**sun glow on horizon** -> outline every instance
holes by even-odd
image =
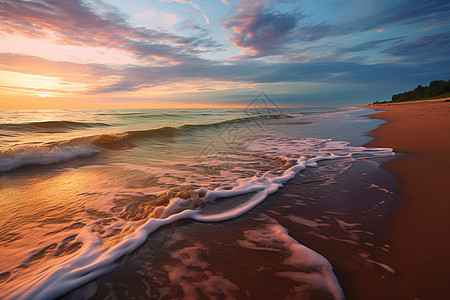
[[[41,97],[51,97],[81,90],[85,88],[85,84],[79,84],[63,82],[60,78],[40,75],[17,73],[19,72],[4,71],[0,71],[0,90],[2,89],[11,91],[11,90]]]

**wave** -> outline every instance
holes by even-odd
[[[122,115],[123,116],[128,116],[138,118],[150,119],[155,118],[167,118],[174,117],[178,118],[180,117],[184,117],[183,115],[179,114],[168,113],[165,113],[161,114],[146,114]]]
[[[265,115],[258,115],[246,117],[237,118],[218,122],[203,124],[193,124],[195,125],[188,124],[180,126],[180,130],[194,130],[200,128],[208,128],[225,127],[231,124],[245,123],[254,122],[263,122],[269,120],[274,119],[293,118],[301,116],[301,114],[293,113],[295,114],[289,114],[273,115],[269,114]]]
[[[86,128],[104,126],[111,126],[110,124],[102,123],[94,123],[67,121],[43,121],[41,122],[17,123],[18,124],[10,123],[4,124],[0,124],[0,129],[7,130],[21,131],[22,130],[28,131],[28,130],[51,129],[69,129]]]
[[[97,135],[99,136],[93,136],[92,144],[99,146],[103,148],[115,150],[129,148],[134,147],[133,140],[141,138],[171,137],[177,135],[178,131],[177,127],[164,127],[160,128],[147,130],[135,131],[128,131],[120,133]]]
[[[141,112],[131,112],[125,113],[126,112],[122,113],[99,113],[95,115],[108,116],[133,116],[144,115],[148,115],[147,113]]]
[[[284,114],[279,116],[284,116],[288,118],[294,118],[299,117],[304,115],[301,113],[287,113],[289,114]]]
[[[219,122],[203,124],[188,124],[178,127],[163,127],[154,129],[134,131],[128,131],[116,133],[86,136],[63,141],[49,143],[38,146],[28,147],[14,147],[4,151],[0,152],[0,172],[5,172],[13,170],[26,165],[41,165],[52,164],[69,160],[78,157],[90,156],[101,151],[101,148],[111,150],[116,150],[129,149],[135,147],[135,141],[140,139],[149,138],[157,138],[172,137],[178,135],[188,134],[193,131],[208,128],[216,128],[229,126],[233,124],[245,123],[271,119],[292,118],[300,114],[284,114],[282,115],[263,115],[232,119]],[[64,121],[51,121],[47,122],[43,122],[20,124],[15,125],[26,126],[55,126],[74,126],[74,124],[82,124],[77,126],[86,126],[90,124],[105,124],[103,123],[83,123]]]
[[[149,118],[168,117],[176,117],[185,116],[181,114],[169,113],[165,113],[159,114],[143,112],[132,112],[130,113],[100,113],[96,115],[105,116],[115,116],[137,118]]]
[[[134,147],[132,139],[147,137],[161,137],[172,136],[177,133],[177,128],[173,127],[163,127],[163,128],[141,131],[131,131],[114,134],[106,134],[82,137],[60,142],[54,142],[41,145],[29,146],[18,146],[10,148],[6,150],[0,151],[0,172],[7,172],[26,165],[45,165],[57,163],[70,160],[77,157],[86,157],[100,152],[101,148],[115,150],[130,148]]]
[[[178,135],[183,135],[195,130],[199,130],[209,128],[227,127],[231,124],[245,123],[263,120],[287,118],[291,118],[301,115],[299,114],[285,114],[281,115],[263,115],[240,118],[205,124],[187,124],[176,127],[171,127],[169,126],[146,130],[130,131],[81,137],[57,143],[64,146],[69,145],[90,144],[107,149],[111,149],[115,150],[120,149],[125,149],[134,147],[134,141],[138,139],[145,138],[172,137]]]
[[[57,163],[69,160],[78,157],[83,157],[92,155],[100,151],[89,145],[76,145],[74,146],[53,147],[45,146],[38,146],[22,148],[13,150],[11,149],[0,152],[0,172],[7,172],[26,165],[44,165]]]
[[[282,115],[263,115],[240,118],[211,123],[201,124],[187,124],[176,127],[170,127],[168,126],[154,129],[135,131],[129,131],[118,133],[106,134],[94,136],[79,138],[69,141],[71,143],[85,139],[90,140],[94,145],[109,149],[120,149],[134,147],[133,141],[137,139],[143,138],[170,137],[185,134],[195,130],[199,130],[209,128],[225,127],[231,124],[254,122],[260,120],[291,118],[301,115],[299,114],[284,114]]]

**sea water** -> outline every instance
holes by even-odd
[[[251,210],[306,168],[313,168],[328,160],[344,160],[348,162],[359,157],[380,157],[393,155],[392,149],[360,147],[369,139],[362,134],[375,127],[377,122],[362,116],[369,111],[357,108],[340,109],[331,107],[284,108],[248,107],[231,109],[103,110],[2,110],[0,116],[0,296],[5,299],[50,299],[58,297],[113,270],[118,260],[135,251],[159,228],[167,225],[176,227],[175,220],[187,219],[206,224],[239,218]],[[280,224],[265,222],[259,230],[247,230],[240,246],[269,248],[267,241],[282,245],[288,253],[284,263],[293,267],[308,267],[313,273],[286,271],[283,275],[321,289],[334,298],[342,298],[342,293],[332,268],[326,258],[295,241]],[[221,285],[229,287],[222,293],[232,295],[235,288],[232,282],[222,280]],[[182,289],[186,297],[195,296],[190,289]],[[205,294],[211,285],[202,285]],[[180,252],[199,250],[188,248]],[[343,172],[337,167],[333,172]],[[298,289],[299,296],[305,290]]]

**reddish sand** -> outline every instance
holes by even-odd
[[[398,177],[402,201],[394,213],[387,235],[387,242],[391,248],[390,253],[379,253],[377,259],[397,270],[399,278],[393,282],[389,291],[383,291],[380,296],[385,299],[442,299],[450,297],[450,103],[441,99],[425,101],[366,106],[378,110],[388,110],[369,117],[389,121],[369,133],[374,139],[365,145],[375,147],[391,147],[396,152],[411,153],[385,163],[384,167]]]

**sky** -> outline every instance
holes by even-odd
[[[324,105],[355,105],[390,99],[393,94],[413,89],[419,84],[426,85],[433,80],[450,80],[450,0],[178,0],[0,0],[0,109],[111,108],[239,107],[248,103],[263,90],[279,106]]]

